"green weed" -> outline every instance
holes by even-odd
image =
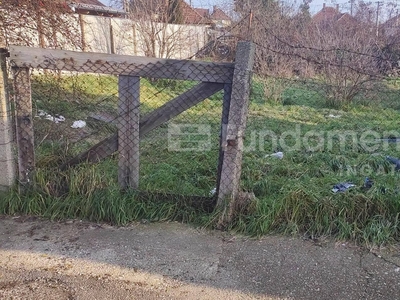
[[[400,188],[400,173],[385,159],[386,155],[400,157],[400,144],[380,141],[376,150],[371,150],[377,140],[397,136],[400,116],[396,99],[399,86],[397,82],[382,83],[379,92],[382,97],[372,98],[371,93],[360,94],[360,98],[345,106],[332,109],[318,91],[318,83],[289,83],[256,78],[253,82],[243,157],[241,185],[243,190],[255,192],[257,200],[253,209],[239,213],[227,228],[253,236],[259,236],[270,233],[303,234],[315,237],[328,235],[340,239],[351,239],[369,246],[391,243],[399,240]],[[210,151],[172,151],[168,147],[168,126],[162,126],[143,137],[140,146],[141,151],[140,190],[149,192],[147,199],[133,191],[120,191],[117,181],[117,155],[96,164],[83,164],[61,172],[58,166],[116,130],[115,124],[103,130],[105,124],[91,123],[84,136],[44,120],[35,120],[36,156],[37,167],[32,188],[26,194],[10,193],[0,199],[0,214],[33,214],[53,219],[82,218],[98,222],[103,221],[121,225],[137,220],[146,219],[152,221],[178,220],[212,228],[217,223],[219,211],[210,212],[187,204],[178,195],[207,197],[216,184],[222,99],[221,92],[172,120],[176,124],[206,124],[211,126]],[[35,78],[33,82],[35,107],[65,114],[66,118],[85,117],[93,110],[113,111],[117,109],[117,81],[115,77],[86,75],[80,78],[64,77],[51,78],[46,75]],[[191,87],[193,83],[163,80],[155,81],[142,79],[141,92],[141,111],[143,115],[165,103],[183,91]],[[352,181],[356,186],[342,193],[333,193],[332,188],[336,183]],[[296,138],[286,136],[285,143],[289,150],[282,146],[281,137],[289,131],[299,135],[302,142],[296,147]],[[277,151],[284,151],[283,159],[265,156]],[[363,187],[365,176],[373,179],[373,185],[367,189]],[[304,136],[313,131],[320,134],[304,142]],[[157,195],[167,193],[169,201],[161,201]],[[367,130],[376,132],[380,136],[365,136]],[[189,146],[198,141],[194,138],[186,141]],[[348,131],[355,135],[340,135]],[[318,146],[322,136],[323,144]]]

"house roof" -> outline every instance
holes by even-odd
[[[99,1],[97,0],[69,0],[68,2],[73,11],[82,14],[100,15],[111,16],[120,16],[125,14],[124,10],[117,9],[109,7],[106,6]]]
[[[85,4],[89,5],[100,6],[104,7],[106,6],[99,1],[97,0],[72,0],[74,1],[70,1],[70,2],[78,4]]]
[[[211,23],[209,17],[209,10],[207,9],[198,8],[194,8],[184,1],[182,1],[182,6],[183,14],[185,18],[184,23],[189,24],[209,24]]]
[[[193,10],[195,10],[199,15],[203,17],[208,18],[209,14],[209,9],[197,8],[193,8]]]
[[[389,37],[394,36],[392,37],[398,36],[400,28],[400,15],[398,15],[389,19],[378,27],[382,30],[383,30],[385,35]]]
[[[221,9],[215,6],[214,5],[213,12],[210,17],[211,17],[212,20],[216,20],[231,21],[231,18]]]
[[[400,16],[398,15],[389,19],[384,23],[380,26],[387,28],[399,27],[400,25]]]
[[[324,6],[321,11],[315,14],[312,18],[313,23],[315,24],[338,23],[342,24],[343,23],[354,25],[358,24],[358,22],[354,17],[347,13],[341,13],[339,10],[332,7],[328,7],[324,5]]]
[[[335,21],[341,17],[339,16],[343,15],[336,9],[332,7],[328,7],[324,6],[322,10],[315,14],[312,18],[312,20],[316,23],[324,22],[329,21]]]
[[[183,13],[185,17],[185,24],[211,24],[212,21],[221,20],[231,21],[231,19],[224,11],[214,5],[213,9],[213,13],[211,15],[209,9],[199,8],[195,8],[191,6],[186,2],[182,0],[182,7]]]

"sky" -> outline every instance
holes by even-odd
[[[350,0],[313,0],[310,4],[310,10],[311,14],[315,14],[323,8],[323,2],[328,6],[336,7],[336,5],[339,5],[339,10],[342,12],[350,12]],[[228,11],[232,6],[233,0],[184,0],[188,3],[192,3],[190,4],[194,7],[212,9],[213,5],[216,5],[224,9],[225,7]],[[400,2],[398,7],[395,6],[398,0],[380,0],[383,4],[382,8],[391,8],[395,12],[398,10],[400,13]],[[290,4],[297,8],[302,2],[302,0],[277,0]],[[378,0],[365,0],[365,2],[372,2],[372,5],[376,5]],[[110,0],[100,0],[103,4],[108,5]],[[384,16],[381,17],[384,18]]]
[[[211,10],[214,5],[217,5],[218,7],[225,8],[232,7],[233,0],[185,0],[186,2],[190,4],[194,7],[202,8],[206,8]],[[331,1],[333,0],[313,0],[310,6],[313,10],[315,7],[316,11],[318,11],[323,8],[322,7],[322,3],[324,2]],[[108,6],[110,2],[110,0],[99,0],[99,1]],[[300,1],[302,0],[298,0],[296,1]],[[288,0],[291,1],[293,0]]]
[[[226,3],[230,3],[234,1],[233,0],[229,1],[230,0],[185,0],[186,2],[190,4],[190,1],[193,7],[203,8],[207,8],[210,9],[215,5],[223,7]],[[98,0],[101,2],[106,5],[109,5],[110,0]]]

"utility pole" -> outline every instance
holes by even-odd
[[[127,13],[129,13],[129,7],[128,0],[123,0],[123,10]]]
[[[250,41],[252,41],[252,33],[251,28],[252,30],[252,25],[253,13],[251,9],[249,12],[249,16],[248,31],[248,36]]]
[[[379,9],[381,5],[384,2],[379,1],[377,2],[375,3],[377,3],[376,18],[376,35],[378,38],[379,34],[379,26],[378,28],[379,22]]]
[[[351,7],[350,8],[350,15],[353,16],[353,5],[355,0],[350,0]]]

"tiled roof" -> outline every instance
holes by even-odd
[[[203,17],[208,18],[209,14],[209,10],[208,9],[198,8],[193,8],[193,10],[194,10],[200,15]]]
[[[211,19],[214,20],[218,20],[231,21],[231,19],[224,11],[219,8],[215,6],[214,5],[213,13],[211,15]]]
[[[358,22],[354,17],[347,13],[341,13],[339,10],[332,7],[325,7],[324,5],[323,9],[313,16],[312,19],[313,23],[316,24],[337,23],[351,25],[356,25],[359,23]]]
[[[400,23],[400,17],[399,15],[394,17],[393,17],[389,19],[384,23],[383,22],[382,27],[388,27],[386,28],[395,27],[399,27]]]
[[[77,13],[82,14],[99,15],[112,17],[115,16],[122,16],[126,13],[125,12],[124,10],[108,7],[101,3],[100,1],[96,0],[69,0],[68,2],[73,11]]]
[[[341,13],[339,11],[332,7],[324,7],[324,8],[313,16],[312,19],[315,23],[317,23],[329,21],[334,21],[340,18]]]
[[[73,0],[69,2],[80,4],[85,4],[89,5],[100,6],[104,7],[105,5],[100,2],[101,1],[95,0]]]
[[[220,21],[220,20],[227,21],[231,21],[231,18],[222,10],[214,6],[213,11],[214,12],[210,15],[209,9],[199,8],[194,8],[184,1],[182,1],[183,6],[182,6],[184,17],[185,15],[185,23],[190,24],[210,24],[211,20],[215,20]]]
[[[184,23],[189,24],[209,24],[211,23],[209,17],[209,11],[208,9],[194,8],[192,7],[184,1],[182,1],[182,6],[183,14],[185,18]]]

